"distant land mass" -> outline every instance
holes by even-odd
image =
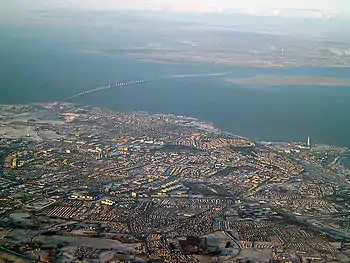
[[[321,77],[299,76],[288,76],[266,75],[257,76],[245,78],[229,78],[225,80],[236,84],[251,85],[283,85],[304,86],[302,85],[311,86],[341,86],[350,86],[350,79],[341,79],[325,77]]]
[[[171,43],[151,43],[141,46],[122,48],[106,48],[96,49],[88,52],[109,55],[127,55],[137,59],[161,63],[204,63],[222,66],[269,68],[313,67],[346,67],[350,66],[350,51],[346,42],[333,42],[322,39],[306,39],[247,33],[235,32],[221,32],[220,38],[216,43],[212,43],[204,38],[206,37],[191,29],[186,29],[197,34],[187,39],[175,34],[171,36],[172,40]],[[208,31],[213,34],[218,34],[214,31]]]
[[[169,21],[169,18],[158,20],[147,16],[132,20],[126,18],[115,28],[109,28],[108,30],[117,30],[120,35],[117,42],[101,43],[85,50],[89,53],[117,56],[124,55],[140,60],[150,62],[178,64],[190,63],[195,64],[205,64],[227,67],[281,68],[308,67],[350,67],[350,56],[349,39],[343,33],[341,37],[329,33],[328,27],[335,31],[340,31],[343,27],[342,23],[328,24],[320,32],[313,27],[310,19],[307,25],[301,19],[294,27],[293,32],[299,32],[308,29],[306,34],[290,33],[291,26],[285,20],[277,20],[261,29],[259,24],[254,30],[250,27],[242,27],[239,22],[234,19],[224,23],[220,20],[213,19],[213,21],[201,20],[189,22]],[[131,34],[139,40],[121,45],[121,41],[129,40]],[[251,24],[252,17],[246,17],[246,23]],[[105,33],[104,38],[111,37],[110,33]],[[162,27],[158,27],[161,21]],[[287,23],[283,27],[281,23]],[[277,29],[282,26],[283,30]]]
[[[153,62],[164,63],[205,63],[223,66],[241,66],[248,67],[271,68],[282,68],[307,66],[308,67],[346,67],[350,66],[350,61],[349,56],[345,56],[341,59],[335,59],[329,54],[320,53],[315,56],[307,53],[302,56],[294,56],[293,52],[287,52],[282,49],[276,50],[272,46],[270,51],[248,50],[238,49],[234,50],[216,49],[202,49],[195,46],[191,46],[183,49],[150,47],[144,48],[108,49],[102,49],[93,51],[92,53],[110,55],[127,55],[137,59]]]

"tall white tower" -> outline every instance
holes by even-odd
[[[309,135],[307,141],[307,146],[311,148],[311,139]]]

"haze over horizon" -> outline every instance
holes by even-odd
[[[267,0],[263,1],[253,0],[240,1],[218,0],[194,0],[190,1],[186,0],[178,0],[174,1],[166,0],[136,0],[132,1],[122,0],[115,1],[109,0],[89,0],[85,1],[79,0],[49,0],[44,2],[37,0],[30,0],[24,2],[20,0],[13,0],[13,1],[1,3],[2,10],[8,13],[22,11],[41,9],[63,8],[74,9],[103,10],[140,10],[163,11],[179,12],[202,13],[213,12],[217,13],[224,12],[238,12],[247,13],[253,15],[264,15],[268,14],[277,16],[286,14],[291,16],[296,15],[308,16],[325,18],[333,17],[339,15],[350,17],[350,2],[346,0],[310,0],[306,1],[300,0],[289,2],[278,0]]]

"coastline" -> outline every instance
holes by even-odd
[[[266,75],[258,75],[253,77],[243,78],[227,78],[225,81],[240,85],[259,85],[282,86],[319,86],[340,87],[346,87],[350,86],[350,79],[343,79],[324,77],[299,76],[288,76]]]
[[[176,121],[183,121],[182,125],[188,126],[219,135],[227,136],[231,136],[240,139],[255,142],[262,145],[275,145],[282,144],[280,145],[293,144],[301,144],[304,142],[296,141],[277,141],[265,140],[261,139],[257,141],[256,139],[251,138],[223,130],[218,127],[212,122],[195,117],[189,116],[184,116],[173,113],[151,113],[147,111],[116,111],[114,112],[125,114],[145,115],[150,116],[155,116],[159,115],[168,116],[169,120]],[[339,163],[350,169],[350,148],[342,146],[330,145],[328,144],[318,143],[313,145],[320,150],[325,149],[331,149],[331,148],[348,152],[341,154]],[[48,109],[49,106],[56,102],[50,101],[52,102],[47,102],[24,104],[0,104],[0,111],[2,107],[6,108],[17,107],[27,107],[34,106],[46,108]],[[104,107],[98,107],[90,105],[86,105],[78,103],[66,102],[62,102],[61,105],[87,108],[94,109],[111,110]],[[23,137],[27,137],[25,135],[27,131],[23,130],[22,132]],[[0,119],[0,126],[7,123],[2,121]],[[0,138],[4,138],[9,136],[0,137]],[[27,115],[26,118],[30,118]],[[18,132],[19,125],[17,129]],[[0,117],[2,117],[0,113]]]

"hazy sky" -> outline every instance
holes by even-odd
[[[9,1],[5,0],[0,2],[0,8],[7,8],[15,10],[34,8],[71,7],[76,8],[99,9],[143,9],[164,10],[194,12],[216,11],[225,10],[237,10],[249,12],[255,12],[278,9],[282,10],[289,9],[317,9],[324,12],[341,13],[345,13],[350,14],[350,0],[44,0],[11,0]]]
[[[251,10],[282,9],[320,9],[323,11],[342,11],[346,10],[350,12],[350,0],[113,0],[89,0],[81,2],[85,4],[89,2],[91,7],[102,8],[109,6],[118,7],[127,7],[164,8],[182,11],[204,11],[208,9],[228,9]]]

